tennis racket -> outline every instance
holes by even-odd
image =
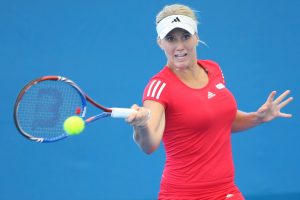
[[[14,122],[19,132],[28,139],[37,142],[45,143],[58,141],[69,136],[63,129],[63,123],[68,117],[76,115],[82,117],[87,124],[106,117],[120,118],[124,118],[128,117],[132,113],[137,111],[127,108],[107,108],[97,103],[81,90],[80,87],[71,80],[61,76],[45,76],[31,81],[22,89],[17,97],[14,107]],[[87,102],[100,109],[102,112],[96,115],[86,118],[87,106]]]

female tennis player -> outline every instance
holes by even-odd
[[[131,107],[139,112],[131,114],[126,120],[134,127],[134,139],[144,152],[149,154],[156,150],[162,140],[166,153],[166,162],[161,181],[160,190],[158,199],[163,200],[169,199],[176,200],[208,199],[225,200],[243,200],[244,198],[234,182],[234,169],[230,136],[232,132],[243,131],[279,117],[290,118],[291,114],[282,113],[281,109],[292,101],[292,97],[288,97],[291,92],[287,90],[276,98],[276,91],[271,92],[265,103],[255,112],[248,113],[238,110],[236,102],[233,96],[227,88],[220,67],[216,62],[209,60],[197,60],[196,48],[200,40],[197,30],[197,19],[194,11],[186,5],[174,4],[163,8],[157,15],[156,21],[158,37],[157,41],[159,46],[164,50],[167,60],[166,66],[154,76],[150,80],[144,91],[143,100],[143,106],[134,105]]]

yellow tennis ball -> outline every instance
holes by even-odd
[[[77,116],[72,116],[68,118],[64,121],[63,127],[65,131],[68,135],[77,135],[81,133],[84,129],[85,127],[85,123],[83,119],[81,117]]]

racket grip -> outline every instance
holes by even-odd
[[[137,111],[132,109],[126,108],[110,108],[112,109],[111,116],[111,117],[116,118],[126,118],[131,114],[136,112]]]

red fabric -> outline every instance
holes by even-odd
[[[179,80],[175,74],[166,66],[150,80],[144,91],[143,100],[154,100],[164,105],[166,116],[166,124],[163,138],[163,142],[166,153],[166,162],[162,177],[159,199],[163,200],[168,199],[225,199],[226,195],[232,193],[240,193],[234,183],[234,169],[230,137],[231,133],[231,126],[236,114],[237,110],[235,99],[226,87],[223,75],[217,63],[206,60],[201,60],[197,63],[207,71],[209,77],[209,81],[207,85],[200,89],[192,89]]]

